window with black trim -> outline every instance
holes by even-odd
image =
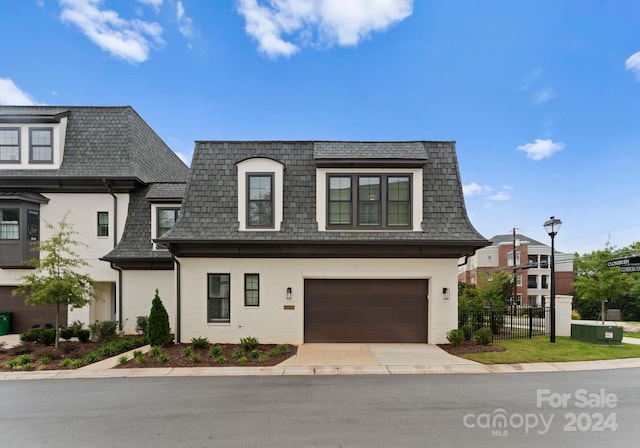
[[[406,229],[411,228],[412,211],[411,202],[411,175],[401,174],[357,174],[337,175],[328,174],[328,205],[327,222],[328,228],[375,228]]]
[[[208,274],[207,322],[213,323],[222,322],[230,322],[230,274]]]
[[[273,181],[274,177],[272,173],[262,174],[247,174],[247,227],[258,228],[273,228],[274,224]]]
[[[178,218],[179,214],[179,208],[157,208],[157,225],[156,238],[159,238],[172,228]]]
[[[244,287],[245,297],[245,306],[259,306],[259,274],[245,274],[245,283]]]
[[[105,237],[109,235],[109,217],[108,212],[103,211],[99,211],[97,214],[97,236],[101,237]]]
[[[20,128],[0,128],[0,163],[20,163]]]
[[[29,150],[30,158],[30,162],[35,163],[53,163],[53,128],[29,128],[30,136],[30,146]]]
[[[20,240],[20,231],[19,233],[20,224],[19,220],[20,210],[16,208],[4,208],[0,210],[0,240]]]

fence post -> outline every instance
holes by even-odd
[[[533,336],[533,307],[530,307],[528,311],[529,311],[529,338],[531,339]]]

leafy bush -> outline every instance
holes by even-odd
[[[251,350],[253,351],[249,352],[249,356],[253,359],[254,359],[258,358],[260,354],[258,350],[257,349],[255,350]]]
[[[80,329],[75,331],[76,336],[80,342],[85,343],[89,342],[90,338],[90,330],[86,329]]]
[[[100,358],[100,354],[94,351],[87,354],[83,359],[87,365],[95,362],[99,360]]]
[[[75,359],[71,360],[69,367],[76,369],[84,366],[85,364],[85,363],[84,359],[80,358]]]
[[[200,355],[196,353],[192,353],[190,356],[190,358],[191,362],[196,363],[198,363],[200,360]]]
[[[275,349],[271,349],[268,353],[268,356],[272,358],[279,356],[280,352],[279,354],[278,350],[274,348]]]
[[[281,354],[285,354],[289,352],[289,345],[287,344],[279,344],[276,348],[277,351]]]
[[[214,358],[220,355],[222,351],[221,347],[217,346],[213,346],[210,348],[209,355],[209,356],[214,357]]]
[[[452,329],[454,330],[450,330],[447,334],[447,339],[451,344],[454,347],[456,347],[462,343],[464,339],[464,334],[463,330],[459,329]]]
[[[198,338],[195,337],[191,339],[192,347],[195,349],[207,348],[209,346],[209,342],[207,338],[197,337]]]
[[[118,358],[118,363],[121,365],[123,365],[127,363],[128,361],[128,357],[125,355],[123,355]]]
[[[36,342],[41,343],[48,346],[54,344],[56,336],[55,329],[44,328],[42,327],[36,327],[38,328],[33,328],[24,333],[20,334],[20,340],[23,342]]]
[[[143,356],[143,354],[141,350],[134,350],[132,354],[134,358],[135,357],[139,357]]]
[[[73,330],[75,336],[76,335],[77,337],[77,333],[78,331],[83,329],[84,325],[81,321],[77,320],[73,322],[67,327],[72,330]]]
[[[148,317],[146,316],[137,316],[136,319],[136,325],[135,330],[139,335],[144,336],[146,335],[148,322]]]
[[[149,351],[149,355],[152,357],[158,357],[162,352],[161,353],[161,348],[156,346],[152,346]]]
[[[240,345],[245,352],[248,352],[257,348],[259,345],[258,339],[254,337],[250,336],[249,337],[243,338],[240,339]]]
[[[217,362],[221,364],[225,363],[227,362],[227,358],[223,355],[219,355],[216,359]]]
[[[119,353],[120,352],[119,348],[116,344],[110,343],[103,346],[99,349],[98,348],[98,353],[102,356],[109,357],[113,356]]]
[[[66,358],[60,362],[60,366],[63,367],[69,367],[71,364],[73,360],[70,358]]]
[[[471,325],[465,325],[460,329],[462,329],[464,338],[464,340],[471,340],[473,336],[473,330]]]
[[[39,364],[44,365],[48,364],[51,360],[51,358],[47,356],[42,356],[38,361]]]
[[[477,343],[481,345],[487,345],[491,343],[492,341],[493,335],[491,329],[488,327],[484,327],[482,328],[476,332],[476,336],[475,338]]]
[[[8,362],[6,365],[12,369],[17,370],[23,366],[29,363],[31,363],[32,359],[31,355],[29,355],[25,354],[17,357]]]
[[[100,343],[104,343],[116,339],[117,335],[118,321],[97,321],[89,325],[90,335],[90,339],[96,342]]]
[[[160,353],[157,357],[158,361],[163,362],[163,363],[168,361],[169,359],[168,355],[164,353]]]
[[[269,360],[269,356],[265,354],[263,354],[259,356],[258,361],[261,362],[267,362]]]
[[[170,332],[169,319],[168,314],[159,296],[158,288],[156,290],[147,324],[147,339],[150,345],[155,346],[166,346],[171,342],[172,338]]]
[[[192,349],[188,347],[182,350],[182,356],[185,357],[190,357],[193,353]]]
[[[238,361],[241,364],[246,364],[248,362],[248,358],[245,356],[243,356],[239,358]]]
[[[61,338],[65,340],[65,341],[69,341],[71,338],[75,336],[75,332],[74,329],[70,328],[61,328],[59,332]]]
[[[233,357],[238,359],[244,356],[245,351],[241,348],[236,348],[238,349],[235,349],[232,355],[233,355]]]

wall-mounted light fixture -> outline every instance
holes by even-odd
[[[286,291],[286,298],[287,300],[291,300],[292,298],[292,288],[290,287],[288,287]]]
[[[449,288],[443,287],[442,291],[443,295],[443,300],[449,300],[450,298],[450,292]]]

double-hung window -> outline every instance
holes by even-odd
[[[179,208],[157,208],[157,228],[156,237],[158,238],[164,235],[167,231],[171,229],[175,223],[179,215]]]
[[[97,214],[97,236],[101,237],[105,237],[109,235],[109,217],[108,212],[103,211],[99,211]]]
[[[208,289],[207,312],[207,321],[211,323],[226,322],[230,322],[230,274],[208,274]]]
[[[248,187],[247,214],[247,227],[258,228],[273,228],[274,224],[273,180],[274,176],[270,173],[263,173],[259,174],[247,174]]]
[[[19,209],[14,209],[6,208],[4,209],[0,209],[0,240],[20,240],[19,223]]]
[[[30,128],[30,146],[29,151],[30,157],[30,161],[34,163],[53,163],[53,128]]]
[[[382,174],[378,175],[360,174],[335,175],[328,174],[328,210],[327,223],[329,228],[358,228],[362,229],[373,228],[398,229],[407,229],[411,227],[411,176],[403,174]]]
[[[245,306],[259,306],[259,274],[245,274]]]
[[[16,128],[0,128],[0,163],[20,163],[20,129]]]

